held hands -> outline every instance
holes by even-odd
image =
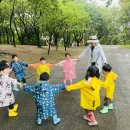
[[[77,59],[77,62],[81,61],[80,60],[79,56]]]
[[[23,88],[23,84],[21,82],[17,82],[17,84],[22,90]]]

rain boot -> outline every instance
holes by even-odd
[[[40,125],[41,125],[42,121],[42,119],[38,118],[37,120],[37,124]]]
[[[100,114],[101,113],[103,114],[108,113],[109,106],[108,108],[108,106],[104,106],[102,110],[100,110]]]
[[[91,121],[91,120],[88,114],[85,114],[83,117],[84,120]]]
[[[14,107],[14,109],[12,109],[16,112],[18,108],[18,104],[15,104]]]
[[[112,103],[108,105],[108,109],[111,110],[113,110],[113,104]]]
[[[15,109],[8,109],[8,113],[9,111],[8,116],[10,117],[14,117],[18,115],[18,113],[13,110]]]
[[[59,123],[60,123],[60,118],[57,117],[57,115],[54,115],[53,118],[53,124],[55,125]]]
[[[88,114],[90,118],[91,121],[89,122],[88,123],[89,126],[96,126],[98,124],[95,117],[93,112],[91,110]]]

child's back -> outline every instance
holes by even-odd
[[[53,123],[55,124],[59,123],[60,119],[60,118],[57,117],[57,114],[55,108],[54,95],[65,89],[65,85],[63,84],[54,85],[49,83],[48,81],[41,81],[40,83],[36,83],[33,87],[27,86],[24,87],[24,91],[31,93],[33,96],[34,97],[37,108],[37,123],[40,124],[41,124],[42,120],[45,119],[49,118],[50,116],[53,117]],[[42,74],[43,76],[43,78],[48,80],[49,74],[46,72],[45,72],[40,75],[40,80],[42,80],[41,77]]]

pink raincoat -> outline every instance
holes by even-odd
[[[77,59],[66,59],[68,60],[64,60],[60,62],[57,64],[56,65],[56,66],[60,66],[63,67],[64,77],[65,80],[75,79],[76,77],[76,68],[75,68],[77,61]]]

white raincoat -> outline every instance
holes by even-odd
[[[101,45],[98,43],[94,48],[92,52],[91,45],[90,45],[80,54],[79,58],[81,58],[88,55],[89,56],[88,67],[94,62],[97,64],[95,64],[99,69],[99,70],[101,74],[103,64],[106,63],[107,63],[107,61],[103,50]]]
[[[13,78],[6,76],[8,75],[2,74],[0,74],[0,107],[3,107],[8,106],[14,103],[15,101],[15,100],[12,90],[12,86],[17,84],[17,80],[15,79],[11,79]]]

